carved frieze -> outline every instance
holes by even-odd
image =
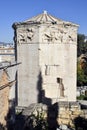
[[[23,33],[19,33],[18,38],[18,43],[24,43],[26,40],[25,35]]]
[[[46,42],[47,44],[47,42],[52,43],[50,42],[55,43],[69,43],[76,42],[75,34],[73,35],[71,31],[63,28],[55,28],[57,29],[53,28],[45,28],[42,33],[42,42]]]
[[[17,39],[18,43],[27,43],[33,40],[34,33],[34,29],[32,28],[25,28],[27,29],[22,29],[18,31],[18,36],[17,38],[18,40]]]
[[[50,42],[56,42],[58,39],[58,33],[56,32],[47,32],[49,33],[44,33],[44,40]]]
[[[42,42],[55,42],[59,39],[58,35],[58,31],[56,29],[55,31],[49,28],[50,29],[47,29],[43,30],[42,35]]]

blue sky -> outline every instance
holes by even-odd
[[[45,10],[50,14],[54,16],[63,20],[72,22],[80,25],[79,30],[78,28],[78,33],[84,34],[87,35],[87,0],[1,0],[0,3],[0,41],[7,42],[13,42],[13,38],[14,32],[12,28],[12,24],[15,22],[20,22],[25,21],[25,20],[37,15],[43,13],[44,9]]]

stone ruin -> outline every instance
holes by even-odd
[[[44,13],[38,15],[23,22],[15,23],[13,24],[14,34],[15,47],[16,57],[17,62],[21,62],[21,64],[18,70],[17,75],[18,84],[17,85],[17,96],[18,106],[26,107],[33,103],[53,104],[53,103],[61,101],[71,102],[76,101],[76,73],[77,53],[77,35],[78,25],[71,22],[67,22],[57,18],[49,14],[45,11],[44,12]]]

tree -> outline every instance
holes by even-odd
[[[77,86],[82,86],[87,85],[87,41],[85,41],[86,36],[83,34],[78,34],[77,41],[77,53],[78,59],[81,59],[77,61]]]
[[[83,85],[84,77],[84,73],[80,66],[80,63],[78,61],[77,66],[77,86],[82,86]]]
[[[78,60],[77,65],[77,86],[82,86],[87,85],[87,72],[86,74],[87,70],[87,66],[86,67],[86,68],[83,67],[80,60],[79,62]],[[87,65],[87,62],[86,64]],[[85,66],[85,65],[84,64],[84,66]],[[85,70],[86,70],[86,71],[85,72]]]
[[[87,52],[87,41],[85,41],[85,37],[87,37],[83,34],[78,34],[77,39],[77,56],[81,56],[79,55],[84,54]]]

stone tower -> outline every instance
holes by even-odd
[[[45,10],[44,13],[43,13],[23,22],[15,23],[13,24],[14,32],[15,35],[14,38],[16,50],[16,58],[17,62],[21,62],[21,64],[18,70],[17,76],[18,80],[18,106],[28,106],[33,103],[43,102],[45,104],[56,103],[54,102],[61,101],[76,101],[76,77],[77,47],[77,33],[78,25],[77,25],[73,23],[64,21],[54,17],[46,12]]]

